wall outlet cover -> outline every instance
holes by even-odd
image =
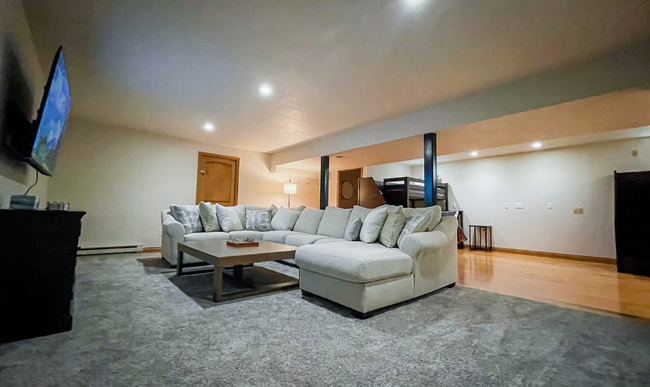
[[[548,209],[553,209],[554,207],[554,203],[550,202],[549,202],[547,206]]]
[[[509,209],[509,203],[505,203],[504,207],[505,209]]]
[[[524,203],[516,203],[516,209],[524,209]]]

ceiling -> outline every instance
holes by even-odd
[[[429,0],[417,8],[407,8],[403,0],[195,0],[187,2],[172,0],[23,0],[43,68],[47,70],[58,45],[64,45],[73,101],[72,117],[194,140],[264,152],[271,152],[322,136],[400,115],[427,105],[555,67],[586,60],[650,36],[650,2],[643,0]],[[276,93],[269,99],[259,97],[258,86],[265,81],[273,85]],[[207,121],[216,123],[217,130],[208,134],[202,128]]]

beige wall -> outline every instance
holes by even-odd
[[[32,108],[35,114],[40,102],[45,81],[38,59],[35,48],[21,1],[17,0],[0,0],[0,118],[4,117],[4,109],[7,91],[9,67],[18,66],[25,77],[33,95],[34,104]],[[16,194],[24,194],[28,186],[33,183],[36,173],[31,167],[0,151],[0,208],[8,208],[10,196]],[[29,194],[40,196],[43,206],[47,200],[48,179],[42,175],[38,184]],[[0,121],[0,134],[5,130]],[[11,56],[15,57],[17,63],[7,58]]]
[[[71,202],[71,208],[88,212],[83,222],[81,247],[90,247],[141,244],[145,246],[159,246],[160,212],[171,204],[191,204],[195,202],[198,156],[198,151],[240,157],[240,169],[239,203],[255,205],[287,205],[287,196],[282,193],[284,184],[288,179],[289,175],[269,173],[270,155],[199,143],[81,121],[71,120],[63,141],[56,174],[50,181],[49,200]],[[292,197],[292,206],[302,204],[312,207],[318,207],[318,180],[296,176],[293,180],[298,184],[298,194]]]
[[[450,203],[465,211],[465,224],[484,224],[493,226],[495,246],[509,248],[611,258],[615,258],[614,225],[614,172],[650,170],[650,138],[642,138],[587,145],[583,146],[440,164],[438,170],[443,181],[451,184],[452,192]],[[423,177],[423,167],[413,167],[411,174],[416,177]],[[584,215],[573,215],[573,208],[584,208]],[[524,203],[524,210],[514,209],[517,202]],[[638,150],[638,157],[631,157],[631,150]],[[554,203],[554,209],[547,209],[548,203]],[[505,203],[509,203],[509,209],[505,209]]]

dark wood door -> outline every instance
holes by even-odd
[[[629,173],[615,173],[615,223],[617,264],[619,272],[650,276],[650,223],[647,219],[650,219],[650,172],[633,172]]]
[[[239,158],[199,152],[196,201],[197,205],[201,201],[221,204],[225,206],[232,206],[237,205],[238,199]]]
[[[338,171],[338,195],[337,206],[340,208],[351,208],[355,205],[358,205],[358,194],[359,180],[363,175],[363,169],[357,169]]]

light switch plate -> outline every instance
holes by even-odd
[[[524,203],[516,203],[516,209],[524,209]]]
[[[554,207],[554,203],[550,202],[549,201],[547,208],[549,209],[553,209]]]
[[[509,203],[505,203],[504,207],[505,209],[509,209]]]

